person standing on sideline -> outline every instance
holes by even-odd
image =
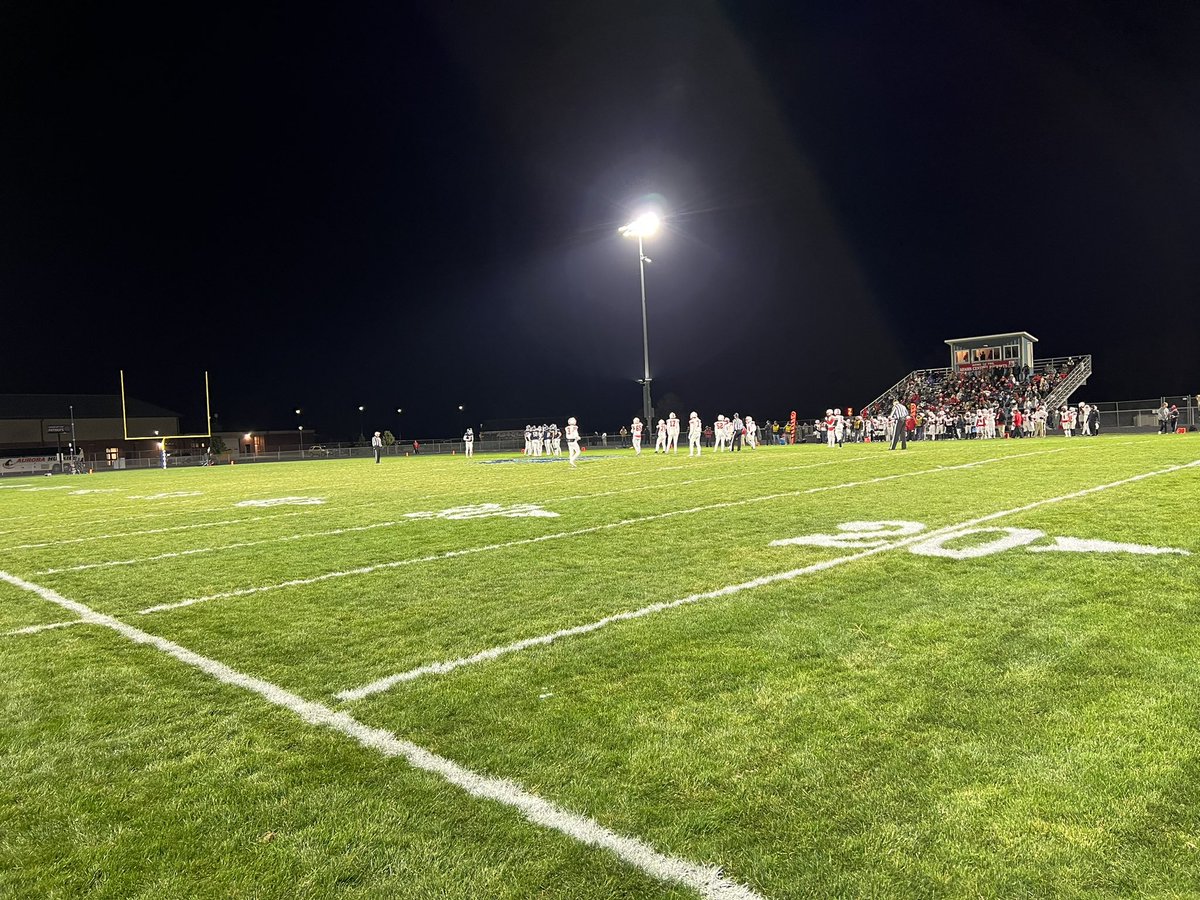
[[[378,464],[381,462],[381,455],[383,444],[380,431],[376,431],[372,439],[371,444],[373,451],[375,463]]]
[[[907,449],[907,436],[906,421],[908,417],[908,410],[898,397],[894,401],[890,415],[894,428],[891,444],[889,450],[894,450],[898,441],[900,442],[902,451]]]
[[[640,455],[641,451],[641,444],[643,429],[643,425],[640,418],[634,416],[631,426],[632,446],[636,455]]]
[[[474,433],[472,428],[470,426],[463,435],[464,447],[464,455],[467,457],[472,457],[473,455]]]
[[[743,432],[744,424],[739,413],[735,412],[733,419],[730,425],[731,435],[730,450],[740,451],[743,441]]]
[[[569,465],[577,468],[576,461],[580,454],[579,433],[576,417],[568,417],[567,424],[565,430],[565,434],[568,445],[569,457]]]
[[[689,419],[689,429],[688,433],[689,449],[689,457],[700,455],[700,444],[702,432],[702,427],[700,419],[697,412],[693,411]]]

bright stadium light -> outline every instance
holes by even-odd
[[[658,215],[652,212],[645,212],[633,221],[619,228],[619,232],[626,236],[644,238],[654,236],[660,224],[660,219]]]
[[[656,233],[661,222],[658,214],[648,211],[641,214],[634,220],[618,229],[620,234],[626,237],[636,237],[638,243],[643,329],[644,375],[640,382],[643,387],[643,407],[644,421],[649,425],[652,421],[653,415],[651,399],[651,378],[649,368],[648,339],[648,327],[646,305],[645,266],[651,261],[644,251],[644,239]]]

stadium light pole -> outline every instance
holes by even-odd
[[[644,375],[641,381],[643,388],[643,407],[644,421],[649,428],[652,418],[651,387],[648,347],[648,325],[646,299],[645,268],[646,264],[653,261],[644,253],[644,240],[657,232],[660,222],[659,217],[651,212],[646,212],[633,221],[619,228],[619,233],[625,237],[637,237],[638,244],[643,333]]]
[[[303,425],[298,426],[299,434],[299,449],[300,457],[303,458],[304,449],[303,440]]]
[[[360,444],[365,442],[364,420],[363,415],[365,407],[361,405],[357,407],[360,414],[360,431],[359,440]]]

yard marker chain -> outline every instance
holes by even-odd
[[[894,474],[835,485],[796,490],[654,514],[584,528],[413,558],[369,565],[348,570],[289,580],[272,584],[237,589],[148,607],[137,611],[143,615],[181,608],[215,600],[226,599],[315,584],[341,578],[364,575],[401,567],[568,538],[685,515],[835,490],[846,489],[921,475],[972,468],[991,463],[1024,456],[1063,452],[1055,449],[1021,454],[1012,454],[961,464]]]
[[[465,667],[536,647],[548,645],[563,638],[595,632],[614,623],[637,619],[678,607],[734,594],[770,584],[787,581],[895,549],[919,543],[1000,518],[1028,511],[1046,505],[1084,497],[1102,491],[1190,468],[1200,466],[1200,459],[1189,463],[1176,465],[1063,495],[1032,502],[1023,506],[996,512],[961,523],[941,527],[867,549],[795,569],[759,577],[751,580],[667,602],[656,603],[639,609],[609,616],[593,622],[487,649],[466,657],[424,665],[407,671],[387,676],[369,684],[335,694],[335,698],[342,701],[356,701],[388,690],[397,685],[429,675],[440,675]]]
[[[434,774],[476,798],[492,800],[520,812],[530,822],[565,835],[585,845],[607,850],[638,870],[661,881],[683,885],[712,900],[763,900],[755,891],[724,876],[720,867],[707,866],[661,853],[641,839],[616,833],[589,817],[572,812],[526,790],[510,780],[484,776],[380,728],[376,728],[318,702],[307,700],[273,683],[244,674],[210,657],[205,657],[174,642],[132,626],[50,590],[0,570],[0,579],[80,616],[80,621],[109,628],[136,644],[147,645],[201,671],[223,683],[255,693],[275,706],[287,709],[308,724],[333,730],[388,758],[402,758],[415,769]]]

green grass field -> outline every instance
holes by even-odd
[[[0,481],[0,897],[201,898],[1133,897],[1200,897],[1200,438],[1150,436],[917,444],[902,454],[879,445],[778,448],[689,458],[589,452],[580,466],[435,458],[311,462]]]

